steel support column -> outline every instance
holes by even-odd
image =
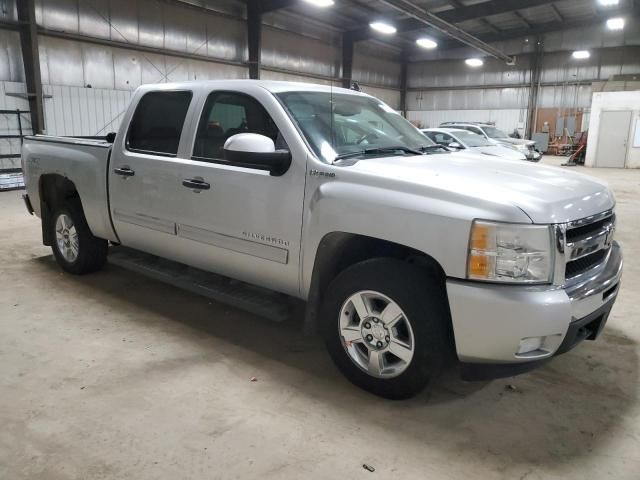
[[[43,97],[39,57],[37,28],[35,10],[35,0],[20,0],[17,4],[18,19],[20,23],[19,29],[23,62],[26,80],[27,91],[33,134],[42,133],[44,129],[44,120]]]
[[[401,66],[400,77],[400,109],[403,115],[406,119],[407,115],[407,101],[408,85],[407,81],[408,75],[408,62],[406,56],[403,55]]]
[[[544,44],[542,36],[535,37],[535,52],[532,61],[530,76],[530,84],[529,88],[527,124],[526,123],[525,137],[531,138],[535,130],[535,125],[537,118],[537,108],[544,54]]]
[[[353,80],[353,69],[354,47],[354,38],[348,33],[344,33],[342,37],[342,59],[341,63],[342,69],[342,86],[345,88],[351,88]]]
[[[262,4],[260,0],[247,0],[247,22],[249,69],[249,78],[254,79],[260,79],[261,48],[262,16]]]

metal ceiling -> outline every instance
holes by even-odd
[[[328,8],[317,8],[302,0],[263,0],[270,14],[277,17],[285,11],[302,19],[310,19],[324,24],[329,28],[349,33],[358,41],[379,41],[404,50],[408,56],[419,52],[414,41],[421,36],[429,36],[438,41],[440,50],[461,47],[460,42],[408,15],[400,13],[388,3],[406,4],[409,10],[417,7],[446,21],[483,42],[495,42],[524,37],[532,37],[553,32],[592,26],[602,23],[609,17],[621,15],[626,17],[628,22],[635,21],[640,15],[640,0],[620,0],[617,6],[604,7],[596,0],[400,0],[393,2],[378,0],[335,0],[335,4]],[[383,20],[397,26],[397,35],[387,36],[375,33],[367,26],[373,20]]]

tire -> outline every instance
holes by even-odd
[[[108,242],[93,236],[88,226],[79,201],[71,201],[60,205],[54,210],[49,226],[53,240],[51,248],[58,264],[67,272],[80,275],[97,271],[103,268],[107,258]]]
[[[450,318],[446,296],[439,281],[431,276],[426,270],[399,260],[382,258],[365,261],[354,265],[341,272],[330,284],[324,297],[321,314],[321,331],[331,358],[346,378],[354,384],[372,393],[385,398],[397,400],[409,398],[423,390],[431,380],[440,373],[451,353],[451,342],[449,334]],[[390,311],[384,308],[390,305],[394,306]]]

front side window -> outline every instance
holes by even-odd
[[[493,144],[485,138],[487,137],[467,131],[460,131],[456,133],[457,137],[461,140],[466,144],[471,147],[491,146]]]
[[[224,160],[224,144],[231,136],[242,133],[255,133],[270,137],[274,142],[276,149],[288,149],[283,138],[271,117],[262,105],[256,100],[248,95],[231,92],[214,92],[207,98],[199,124],[194,146],[193,157],[198,159],[209,160]]]
[[[442,145],[447,146],[451,143],[455,141],[454,140],[450,135],[438,132],[439,133],[435,133],[435,136],[434,141],[439,144]]]
[[[475,134],[482,135],[484,136],[484,134],[480,128],[468,126],[465,126],[464,129]]]
[[[278,97],[308,143],[318,157],[330,163],[340,156],[352,154],[385,154],[380,150],[400,148],[416,150],[435,145],[432,141],[396,112],[377,99],[362,95],[340,93],[295,91],[279,93]]]
[[[130,124],[126,144],[128,150],[136,152],[169,156],[176,156],[184,123],[192,96],[191,91],[163,91],[146,93],[139,102]]]
[[[500,138],[508,138],[508,135],[504,132],[494,127],[484,127],[485,132],[488,137],[497,139]]]

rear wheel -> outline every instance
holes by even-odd
[[[75,274],[81,274],[93,272],[101,269],[106,261],[108,246],[107,241],[93,236],[88,226],[81,208],[76,202],[69,202],[58,207],[54,212],[50,226],[53,230],[51,238],[55,239],[51,249],[58,263],[65,271]]]
[[[322,323],[323,336],[330,354],[336,365],[351,382],[364,389],[386,398],[401,399],[410,397],[421,391],[441,370],[449,352],[448,330],[449,316],[445,296],[439,282],[422,269],[395,259],[374,259],[354,265],[339,274],[329,286],[323,306]]]

